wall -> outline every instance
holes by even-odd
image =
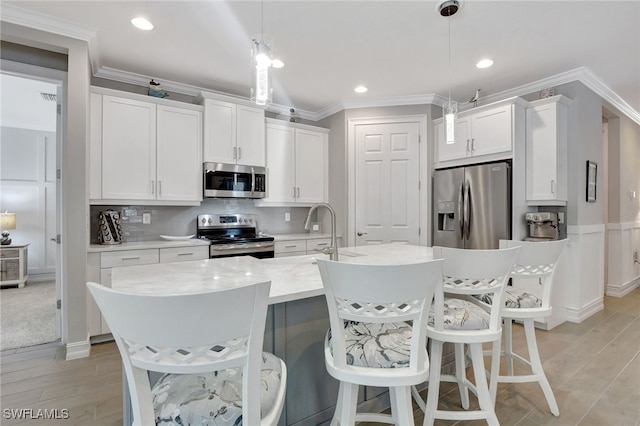
[[[89,80],[91,74],[88,47],[86,42],[3,22],[1,29],[2,40],[66,55],[67,61],[67,79],[63,109],[63,139],[59,141],[62,145],[62,244],[62,341],[67,343],[67,360],[89,355],[90,349],[86,310],[87,303],[86,282],[86,244],[88,240],[88,194],[86,170],[87,159],[88,121]],[[37,65],[41,58],[35,53],[36,58],[27,53],[22,61]]]
[[[252,200],[237,199],[227,200],[205,199],[200,206],[189,207],[169,206],[140,206],[136,205],[120,206],[92,205],[90,209],[90,243],[98,243],[97,236],[97,222],[99,211],[107,209],[114,209],[120,211],[122,215],[123,238],[125,242],[157,240],[160,235],[166,235],[179,236],[196,234],[196,219],[198,214],[257,214],[257,230],[270,234],[305,233],[304,224],[309,208],[301,207],[275,207],[261,208],[255,207]],[[151,212],[151,224],[142,224],[142,212]],[[290,222],[285,222],[285,213],[290,213]]]

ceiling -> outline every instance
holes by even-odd
[[[479,104],[520,86],[539,89],[549,83],[562,82],[558,76],[586,67],[589,77],[603,87],[618,103],[636,114],[640,111],[640,1],[506,1],[462,0],[462,9],[450,19],[439,15],[435,1],[288,1],[263,0],[263,31],[273,39],[274,55],[285,62],[285,68],[274,70],[274,104],[317,116],[349,105],[390,104],[402,98],[405,103],[431,96],[436,100],[449,96],[461,103],[469,100],[478,88],[482,89]],[[153,78],[173,91],[187,93],[199,88],[247,98],[250,89],[249,52],[251,35],[261,32],[261,3],[256,1],[3,1],[2,20],[65,33],[81,34],[89,40],[94,75],[140,83]],[[131,17],[146,16],[156,27],[145,33],[130,25]],[[488,56],[496,63],[489,69],[476,69],[475,62]],[[367,93],[357,94],[352,90],[362,83],[369,88]],[[448,33],[450,23],[451,69],[449,65]]]

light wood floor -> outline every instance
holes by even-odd
[[[542,393],[536,384],[500,385],[496,405],[497,416],[503,425],[531,426],[536,425],[640,426],[640,288],[622,298],[605,297],[605,309],[579,324],[567,322],[550,331],[537,331],[539,347],[546,371],[559,404],[561,415],[557,418],[550,414]],[[55,345],[46,345],[1,353],[0,389],[2,414],[0,425],[122,425],[122,382],[120,358],[114,343],[106,343],[92,346],[91,357],[65,362],[63,348]],[[34,414],[40,409],[69,409],[69,420],[20,420],[6,419],[6,409],[32,409]],[[458,389],[444,382],[441,388],[441,407],[459,407]],[[514,326],[515,347],[523,348],[524,336],[522,327]],[[418,409],[415,414],[417,424],[422,423],[422,414]],[[451,422],[439,421],[435,424],[455,424]],[[466,422],[471,425],[485,422]]]

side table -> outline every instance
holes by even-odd
[[[19,288],[23,288],[28,280],[27,255],[29,244],[14,244],[10,245],[0,245],[0,287],[12,285],[18,285]]]

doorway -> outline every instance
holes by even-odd
[[[59,241],[61,197],[60,185],[61,119],[62,90],[66,80],[66,72],[3,60],[0,75],[3,94],[2,99],[0,153],[0,210],[16,213],[16,227],[11,232],[13,243],[27,245],[28,280],[25,287],[13,289],[8,285],[1,290],[5,305],[10,299],[15,310],[11,320],[3,318],[3,350],[61,341],[62,335],[61,300],[62,290],[60,246]]]
[[[394,242],[404,242],[417,245],[424,244],[428,241],[426,233],[428,220],[427,207],[429,181],[426,164],[426,136],[426,115],[413,116],[385,117],[365,119],[350,119],[348,128],[349,178],[348,246]]]

